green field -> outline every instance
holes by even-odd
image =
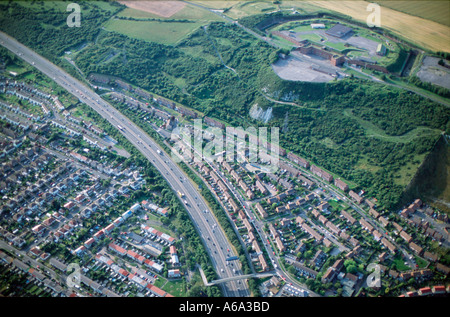
[[[197,22],[193,23],[187,22],[170,22],[148,21],[134,21],[130,20],[110,19],[104,26],[105,30],[115,32],[134,38],[147,41],[170,45],[174,45],[190,33],[203,25],[203,22]]]

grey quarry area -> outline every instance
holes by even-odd
[[[423,61],[422,66],[417,74],[417,75],[422,81],[431,83],[445,88],[450,89],[450,69],[445,67],[438,64],[440,58],[436,57],[426,56]]]

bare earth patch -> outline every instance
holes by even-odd
[[[314,56],[308,56],[293,51],[292,54],[284,59],[280,59],[272,65],[272,68],[279,77],[286,80],[296,81],[317,82],[328,82],[334,79],[338,72],[340,72],[340,68],[333,66],[327,61]]]
[[[117,1],[120,3],[125,5],[130,8],[142,11],[147,12],[163,17],[168,18],[178,12],[186,6],[186,3],[179,1],[130,1]]]
[[[450,89],[450,69],[449,69],[438,64],[440,58],[428,56],[424,58],[423,64],[419,71],[417,75],[422,81],[429,82],[433,84],[441,86],[445,88]]]

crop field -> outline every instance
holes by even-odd
[[[278,9],[277,5],[273,4],[273,2],[259,1],[246,1],[233,5],[232,8],[226,11],[226,15],[234,19],[238,19],[247,16],[257,14],[268,13],[279,10]]]
[[[199,27],[213,21],[223,21],[223,18],[211,12],[185,3],[181,6],[174,3],[173,11],[169,12],[171,1],[165,1],[157,2],[162,5],[159,12],[154,3],[145,5],[148,2],[140,1],[123,1],[128,7],[117,14],[118,19],[112,19],[103,26],[108,31],[114,31],[134,38],[163,44],[174,45],[186,36]]]
[[[403,38],[421,47],[434,51],[445,51],[450,52],[450,27],[435,22],[387,8],[382,8],[381,13],[381,27],[391,31]],[[338,12],[350,16],[355,19],[362,22],[366,22],[370,12],[366,11],[368,2],[362,1],[308,1],[308,3],[313,4],[324,9]],[[302,2],[297,2],[300,7]]]
[[[439,23],[450,27],[450,1],[445,0],[437,1],[414,1],[382,1],[377,1],[379,5],[392,9],[415,16],[419,17]]]
[[[136,21],[128,20],[112,19],[103,26],[108,31],[113,31],[133,38],[164,44],[171,45],[175,44],[191,32],[203,25],[202,22],[195,23],[171,22],[147,21]]]
[[[126,5],[126,6],[140,11],[147,12],[154,14],[158,16],[167,18],[172,16],[176,13],[181,10],[185,7],[186,3],[179,1],[118,1],[122,4]]]
[[[122,17],[130,17],[138,19],[159,19],[163,20],[168,19],[189,20],[198,21],[196,22],[205,21],[222,21],[223,19],[217,15],[213,13],[203,9],[187,4],[185,6],[169,17],[160,16],[154,13],[148,11],[140,10],[136,8],[128,7],[116,15]]]

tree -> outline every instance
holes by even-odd
[[[313,254],[312,250],[309,250],[305,252],[304,255],[305,259],[311,259],[313,255]]]
[[[350,265],[346,267],[347,273],[351,273],[353,274],[357,272],[357,267],[354,265]]]

